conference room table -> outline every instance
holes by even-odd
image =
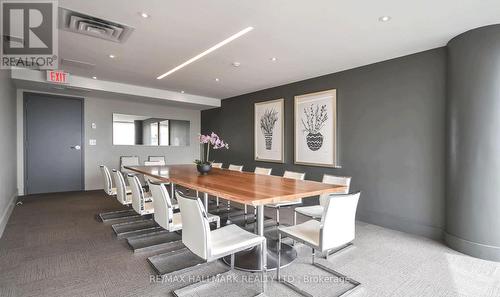
[[[264,237],[264,205],[290,201],[324,194],[339,193],[345,191],[345,186],[327,184],[315,181],[291,179],[278,176],[256,174],[252,172],[243,172],[214,168],[206,175],[199,174],[195,165],[187,165],[145,166],[128,166],[124,168],[166,183],[170,183],[173,194],[175,185],[177,185],[203,193],[204,206],[208,213],[208,199],[210,195],[222,198],[229,201],[256,207],[257,219],[256,233]],[[235,258],[235,268],[247,271],[261,271],[260,248],[254,249],[238,253]],[[268,239],[267,270],[277,269],[277,256],[276,241]],[[282,267],[292,262],[297,256],[296,250],[290,245],[282,244]]]

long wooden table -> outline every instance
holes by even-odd
[[[299,199],[324,194],[345,192],[345,187],[340,185],[331,185],[313,181],[289,179],[277,176],[260,175],[248,172],[240,172],[214,168],[206,175],[200,175],[197,171],[195,165],[170,165],[166,166],[125,166],[128,170],[149,176],[158,180],[171,183],[172,190],[175,184],[204,193],[204,206],[208,211],[208,194],[243,204],[255,206],[257,210],[257,234],[264,236],[264,205]],[[272,253],[268,259],[268,269],[273,269],[272,264],[277,261]],[[246,261],[246,266],[258,265],[258,259],[253,259],[257,262]],[[239,267],[244,270],[256,271],[255,267],[247,268]],[[236,261],[236,267],[238,267],[238,261]]]

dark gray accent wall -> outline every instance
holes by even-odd
[[[448,90],[447,115],[448,133],[447,160],[446,241],[453,248],[468,254],[485,259],[500,261],[500,62],[500,25],[495,25],[469,31],[453,39],[448,45]]]
[[[212,155],[218,162],[242,164],[248,172],[254,170],[255,166],[272,167],[274,175],[281,175],[285,169],[306,172],[307,179],[320,181],[323,174],[349,175],[353,177],[352,191],[362,190],[362,194],[358,210],[358,219],[395,229],[439,239],[444,227],[444,182],[446,67],[446,48],[440,48],[358,68],[222,100],[222,107],[202,112],[202,131],[207,132],[214,131],[230,144],[230,150],[215,151]],[[326,90],[336,88],[338,93],[338,120],[340,169],[293,165],[293,98],[297,95]],[[285,164],[255,162],[253,150],[253,122],[254,102],[285,98]]]
[[[6,70],[0,70],[0,134],[1,138],[0,145],[0,230],[0,238],[2,234],[9,217],[14,206],[17,194],[17,190],[16,181],[17,181],[16,168],[17,151],[16,147],[17,143],[16,134],[16,91],[10,77],[10,71]]]

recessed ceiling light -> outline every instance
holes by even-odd
[[[183,94],[186,92],[183,90],[180,92]]]
[[[242,64],[239,62],[234,62],[231,64],[235,67],[238,67]]]
[[[380,22],[387,22],[391,20],[391,16],[381,16],[379,19]]]
[[[93,76],[92,79],[97,80],[97,77],[95,76]]]
[[[145,12],[141,12],[139,13],[141,17],[146,19],[150,17],[151,16],[147,13]]]
[[[276,57],[273,57],[269,59],[274,62],[278,60],[277,59]]]
[[[114,59],[116,56],[112,54],[111,55],[110,53],[109,58]]]
[[[161,79],[186,66],[192,63],[206,55],[225,45],[238,38],[253,30],[253,27],[248,27],[233,35],[222,41],[213,46],[201,53],[181,64],[172,69],[165,73],[157,77],[157,79]]]
[[[215,78],[215,81],[218,82],[221,80],[219,78]]]

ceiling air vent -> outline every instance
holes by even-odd
[[[125,42],[135,28],[107,20],[102,19],[74,11],[64,8],[59,8],[59,25],[60,29],[90,36],[119,43]]]

